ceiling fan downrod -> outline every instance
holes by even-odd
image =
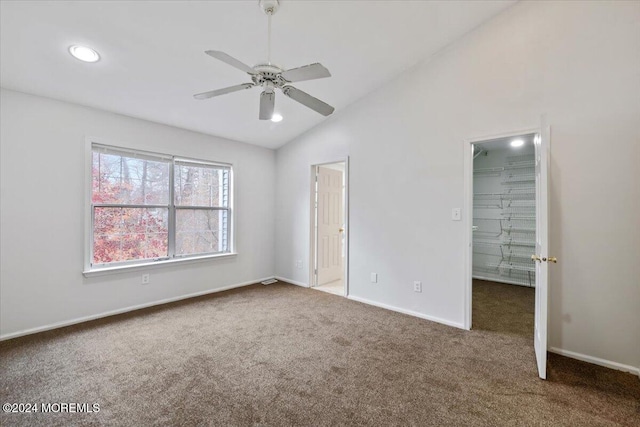
[[[280,5],[279,0],[259,0],[259,5],[263,11],[268,17],[268,23],[267,46],[267,64],[271,66],[271,19],[274,14],[278,11]]]

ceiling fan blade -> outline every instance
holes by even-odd
[[[251,87],[256,86],[252,83],[245,83],[238,85],[220,89],[207,92],[201,93],[194,95],[194,98],[200,100],[206,99],[238,91],[251,88]]]
[[[259,120],[270,120],[273,115],[275,103],[275,93],[271,92],[263,91],[260,97],[260,103]]]
[[[296,101],[321,114],[327,116],[334,112],[334,107],[333,107],[318,99],[292,86],[284,86],[282,89],[284,94],[289,97]]]
[[[281,75],[285,79],[290,82],[294,82],[324,78],[331,76],[329,70],[319,63],[316,63],[284,71]]]
[[[255,72],[252,68],[240,61],[221,51],[208,50],[204,52],[210,56],[228,64],[249,74],[255,74]]]

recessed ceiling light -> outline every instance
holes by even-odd
[[[521,139],[515,139],[511,141],[510,144],[513,147],[519,147],[523,145],[524,145],[524,141]]]
[[[95,50],[85,46],[75,45],[71,45],[69,49],[70,54],[79,60],[90,63],[97,62],[100,58],[99,54]]]
[[[271,121],[274,122],[279,122],[283,120],[283,118],[280,114],[274,113],[272,116]]]

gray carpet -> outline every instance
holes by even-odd
[[[148,425],[293,426],[356,425],[479,426],[495,425],[578,426],[640,425],[640,381],[634,376],[553,355],[549,356],[549,381],[538,380],[530,337],[514,332],[496,332],[479,321],[476,329],[469,332],[358,303],[339,296],[285,284],[266,286],[257,285],[148,309],[0,343],[0,402],[96,402],[101,406],[97,414],[1,414],[1,425],[105,425],[144,426]]]

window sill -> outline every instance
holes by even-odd
[[[94,277],[112,274],[124,273],[150,269],[150,268],[174,266],[184,264],[197,263],[214,259],[234,257],[238,254],[234,252],[235,253],[229,253],[209,255],[164,260],[141,264],[129,265],[110,267],[97,268],[89,270],[85,270],[82,274],[86,277]]]

